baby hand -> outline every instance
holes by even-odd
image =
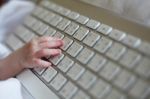
[[[42,59],[41,58],[49,56],[53,56],[52,57],[60,54],[61,53],[61,49],[59,48],[63,45],[63,41],[57,38],[47,37],[39,37],[41,38],[37,38],[32,40],[23,47],[22,48],[18,50],[13,53],[13,57],[11,58],[15,58],[17,59],[16,62],[18,62],[22,69],[23,68],[27,68],[42,67],[46,67],[51,66],[51,63]]]

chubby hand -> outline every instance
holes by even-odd
[[[37,38],[32,40],[23,47],[18,50],[17,51],[13,53],[13,57],[11,58],[14,58],[19,59],[17,61],[21,67],[26,68],[42,67],[46,67],[51,66],[51,63],[40,58],[50,56],[52,57],[60,54],[61,53],[61,49],[59,48],[63,45],[63,41],[57,38],[49,37],[39,37],[41,38]]]
[[[12,77],[16,75],[26,68],[44,67],[48,67],[51,66],[51,63],[47,61],[41,59],[44,57],[50,56],[51,57],[55,56],[61,53],[61,49],[59,48],[63,45],[63,41],[57,38],[47,37],[39,37],[41,38],[36,38],[32,40],[21,48],[17,50],[5,58],[6,59],[0,60],[0,80],[3,80]]]

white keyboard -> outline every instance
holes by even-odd
[[[25,19],[24,25],[20,26],[15,32],[15,35],[12,35],[7,41],[7,43],[12,50],[15,50],[21,47],[26,43],[30,41],[33,37],[38,36],[49,36],[56,37],[60,38],[64,40],[64,46],[62,47],[63,53],[55,58],[49,59],[56,67],[52,67],[43,69],[37,68],[32,70],[39,79],[43,81],[46,86],[51,90],[59,97],[63,99],[150,99],[150,43],[142,40],[139,38],[119,30],[113,28],[107,25],[93,19],[88,18],[88,17],[75,12],[49,1],[43,0],[40,5],[36,7],[32,14]]]

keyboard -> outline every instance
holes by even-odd
[[[120,30],[114,28],[110,26],[88,17],[80,14],[62,6],[46,0],[43,0],[40,4],[36,6],[35,10],[25,19],[24,24],[18,27],[15,32],[15,35],[11,35],[6,42],[9,47],[12,51],[16,50],[21,47],[35,37],[46,36],[58,37],[64,41],[64,46],[61,47],[63,53],[57,56],[58,57],[48,59],[48,61],[52,62],[54,66],[47,68],[36,68],[31,70],[43,83],[59,97],[62,99],[150,99],[150,43],[130,34]]]

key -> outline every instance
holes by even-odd
[[[73,36],[75,38],[80,41],[84,39],[89,32],[90,31],[86,28],[82,27],[80,27]]]
[[[141,80],[138,80],[134,85],[129,92],[130,95],[134,97],[136,98],[134,99],[147,99],[149,98],[146,96],[150,95],[150,88],[149,84]],[[147,97],[147,98],[146,98],[146,97]]]
[[[48,14],[50,12],[48,11],[47,10],[42,8],[42,9],[41,13],[37,15],[37,17],[43,20]]]
[[[127,35],[123,40],[122,42],[126,45],[130,47],[136,48],[137,47],[141,44],[141,40],[140,39],[136,37],[131,35]]]
[[[100,76],[104,77],[105,79],[109,81],[116,77],[116,74],[117,76],[120,71],[120,67],[116,64],[112,62],[108,62],[101,70],[100,73],[99,71]]]
[[[106,61],[106,57],[105,59],[104,57],[99,55],[95,55],[89,62],[87,65],[89,68],[95,72],[97,72],[103,67],[107,60]]]
[[[105,96],[107,96],[107,93],[108,95],[111,90],[111,86],[108,86],[110,85],[105,82],[101,80],[99,80],[95,83],[97,84],[93,84],[95,85],[90,89],[90,93],[97,99],[101,99]]]
[[[69,13],[68,16],[69,18],[75,20],[79,17],[79,13],[75,12],[73,12],[73,11]]]
[[[109,92],[111,93],[107,95],[105,99],[127,99],[123,94],[118,91],[114,89],[111,90],[113,91]]]
[[[43,68],[37,67],[39,68],[34,68],[34,71],[40,75],[42,75],[42,74],[45,70],[47,68]]]
[[[124,66],[130,69],[131,69],[136,66],[139,61],[140,61],[141,57],[142,56],[138,53],[134,51],[130,50],[128,50],[126,54],[121,58],[120,63]]]
[[[84,72],[85,70],[82,66],[76,63],[77,64],[74,64],[72,68],[67,72],[67,74],[70,78],[74,80],[78,80]]]
[[[134,84],[136,80],[136,77],[134,75],[127,71],[124,70],[119,73],[121,74],[117,74],[119,75],[114,79],[113,84],[114,82],[115,86],[119,87],[120,89],[126,91],[130,89],[128,88],[131,88]]]
[[[57,15],[55,14],[54,13],[49,11],[48,15],[42,20],[46,22],[46,23],[50,23],[50,21]]]
[[[54,68],[50,67],[42,74],[42,77],[47,83],[51,81],[57,73],[57,72]]]
[[[91,47],[93,47],[98,40],[100,39],[100,35],[96,34],[98,33],[93,32],[89,32],[83,41],[83,43]]]
[[[82,91],[81,90],[77,92],[77,94],[72,98],[75,99],[90,99],[90,97]]]
[[[49,26],[43,23],[42,24],[37,30],[36,30],[39,35],[42,35],[48,30]]]
[[[23,41],[27,43],[28,42],[34,37],[35,37],[35,34],[32,32],[28,30],[24,27],[19,27],[15,32],[17,36],[19,36]]]
[[[77,60],[84,64],[88,64],[87,63],[93,56],[94,54],[95,53],[87,48],[84,48],[77,57]],[[88,53],[88,54],[87,55],[87,53]]]
[[[53,28],[51,27],[50,26],[44,35],[47,36],[51,36],[52,37],[56,32],[57,31]]]
[[[89,18],[85,16],[81,15],[75,20],[81,24],[86,24],[89,20]]]
[[[59,63],[57,67],[61,70],[61,71],[66,72],[73,66],[74,63],[75,62],[68,57],[66,55],[63,60]]]
[[[52,36],[60,39],[63,39],[64,37],[64,35],[58,31]]]
[[[110,37],[115,40],[118,41],[120,41],[124,39],[126,35],[127,34],[123,32],[116,29],[114,29],[114,31],[113,29],[109,35],[109,37]]]
[[[59,92],[61,96],[62,96],[66,99],[70,99],[77,91],[78,89],[73,83],[69,82],[59,91],[61,92]]]
[[[81,77],[78,81],[79,85],[85,89],[89,89],[94,83],[96,80],[96,76],[95,75],[88,71],[86,71]]]
[[[76,42],[75,41],[67,51],[67,53],[71,55],[72,57],[76,57],[83,48],[84,47]]]
[[[146,78],[150,78],[150,59],[146,58],[143,58],[139,63],[137,66],[137,68],[135,70],[137,73]]]
[[[32,13],[33,15],[37,16],[41,14],[43,10],[42,7],[38,6],[37,5]]]
[[[20,48],[25,44],[15,36],[13,35],[12,35],[7,39],[6,44],[14,51]]]
[[[57,25],[62,19],[62,17],[58,15],[54,15],[56,16],[52,18],[49,22],[52,26],[57,26]]]
[[[73,35],[79,27],[79,25],[75,24],[77,23],[71,22],[67,28],[65,30],[66,33],[70,35]]]
[[[101,24],[98,28],[97,31],[105,35],[107,35],[111,33],[112,29],[113,28],[105,24]]]
[[[50,61],[55,65],[57,65],[63,58],[64,56],[65,55],[61,53],[61,54],[52,58],[47,59]]]
[[[38,34],[37,31],[43,24],[41,23],[43,22],[37,21],[36,22],[32,27],[28,27],[30,28],[35,31],[36,31],[36,34]]]
[[[63,31],[64,31],[67,26],[72,22],[70,21],[69,20],[64,18],[57,26],[57,28]]]
[[[71,11],[70,10],[66,8],[61,8],[63,9],[60,9],[59,13],[65,16],[67,16]]]
[[[50,85],[57,91],[59,91],[62,87],[67,81],[67,80],[63,75],[59,73],[60,74],[57,74],[55,78],[50,82]]]
[[[105,37],[103,37],[95,44],[94,49],[101,53],[105,53],[112,45],[112,41],[109,39]]]
[[[32,16],[27,16],[25,19],[24,24],[29,27],[33,26],[36,22],[37,20]]]
[[[122,45],[118,43],[114,43],[111,48],[107,51],[106,55],[110,58],[114,60],[118,60],[121,56],[125,54],[126,48]]]
[[[138,48],[138,49],[146,55],[149,55],[150,57],[150,44],[147,42],[142,42]]]
[[[33,38],[37,36],[38,35],[36,35],[32,32],[31,31],[27,31],[25,35],[21,37],[22,40],[27,43],[28,42],[32,40]]]
[[[65,51],[72,45],[73,41],[73,40],[67,37],[64,37],[63,42],[64,40],[64,45],[60,48],[63,49]]]
[[[91,19],[87,22],[86,26],[92,29],[96,29],[100,24],[101,23],[95,20]]]

